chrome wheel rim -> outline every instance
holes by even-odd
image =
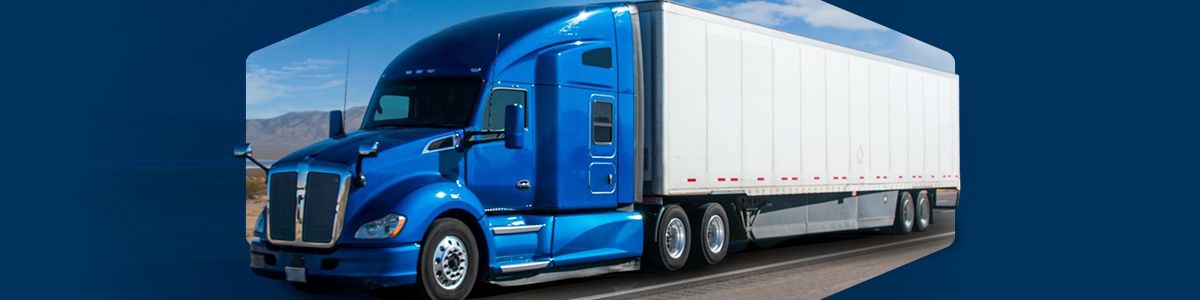
[[[437,243],[432,262],[432,269],[434,273],[435,280],[440,287],[448,290],[452,290],[458,287],[463,283],[468,269],[469,263],[466,247],[460,238],[454,236],[447,236]]]
[[[903,210],[904,224],[905,228],[912,228],[914,216],[914,212],[912,206],[911,197],[906,197],[903,206]]]
[[[926,228],[929,223],[929,213],[930,215],[928,199],[924,198],[919,199],[920,204],[920,208],[918,210],[919,216],[918,220],[920,228]]]
[[[665,230],[663,240],[666,251],[669,257],[676,259],[681,257],[686,246],[686,230],[682,220],[675,218],[669,220]]]
[[[714,253],[718,253],[723,249],[725,237],[724,223],[720,216],[714,215],[708,219],[705,229],[705,233],[707,241],[707,247],[709,252]]]

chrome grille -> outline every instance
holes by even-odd
[[[274,174],[270,177],[269,190],[268,196],[270,239],[275,240],[279,240],[290,241],[295,239],[295,220],[297,204],[297,172],[284,172]]]
[[[313,162],[284,167],[273,168],[268,185],[268,213],[267,228],[269,241],[273,244],[328,248],[338,239],[347,196],[349,172],[343,167],[338,167]]]

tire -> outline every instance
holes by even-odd
[[[895,234],[906,234],[912,232],[914,223],[914,206],[912,194],[906,191],[900,191],[900,200],[897,204],[893,225],[889,228],[888,232]]]
[[[650,267],[660,270],[673,271],[683,267],[687,262],[691,246],[687,239],[690,232],[688,216],[682,208],[676,205],[667,205],[660,216],[656,229],[656,239],[652,244],[648,245],[645,259]]]
[[[728,218],[724,209],[721,205],[714,203],[706,203],[694,210],[698,214],[694,214],[696,223],[692,225],[692,233],[694,244],[692,248],[694,253],[691,256],[693,260],[701,261],[710,265],[714,265],[722,261],[727,254],[730,240],[730,234]]]
[[[931,223],[931,205],[928,191],[922,190],[916,200],[915,210],[916,218],[914,224],[914,231],[919,232],[925,231]]]
[[[418,270],[419,285],[430,299],[463,299],[470,293],[476,281],[480,261],[476,240],[469,227],[457,219],[449,218],[442,218],[435,221],[431,226],[422,244]]]

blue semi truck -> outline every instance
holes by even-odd
[[[250,247],[251,269],[259,275],[290,281],[302,289],[331,284],[367,287],[418,286],[435,299],[465,298],[477,283],[517,285],[646,268],[676,270],[688,264],[714,264],[751,242],[764,243],[811,233],[854,230],[920,231],[932,222],[931,205],[956,205],[958,188],[957,75],[760,26],[667,2],[651,1],[537,9],[498,14],[455,25],[422,40],[398,55],[382,73],[359,130],[345,134],[340,111],[331,112],[329,138],[293,152],[267,168],[269,202],[257,222]],[[235,155],[254,161],[248,143],[235,148]]]

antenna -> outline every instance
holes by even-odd
[[[346,113],[347,109],[348,95],[348,89],[349,79],[348,81],[350,62],[350,48],[346,48],[346,53],[344,85],[343,104],[343,113]]]

